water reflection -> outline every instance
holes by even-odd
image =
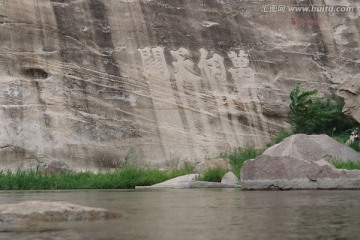
[[[280,192],[245,192],[235,189],[205,190],[161,190],[101,191],[7,192],[0,192],[0,203],[11,203],[29,200],[64,201],[95,207],[101,207],[123,212],[125,216],[118,220],[94,222],[52,224],[34,223],[24,226],[18,226],[0,225],[0,239],[145,239],[194,239],[198,240],[221,239],[357,239],[359,234],[360,214],[359,191],[302,191]]]

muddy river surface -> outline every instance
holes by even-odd
[[[88,222],[54,223],[47,223],[35,222],[24,224],[0,224],[0,239],[10,239],[14,240],[23,239],[60,239],[75,240],[80,239],[93,240],[128,239],[175,240],[182,239],[191,240],[270,239],[359,239],[360,233],[360,191],[243,191],[236,189],[197,189],[175,190],[121,190],[109,191],[105,190],[79,191],[6,191],[0,192],[0,204],[15,203],[30,200],[63,201],[94,207],[100,207],[122,212],[124,216],[117,220]]]

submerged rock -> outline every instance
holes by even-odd
[[[350,160],[355,161],[360,161],[360,154],[352,149],[340,143],[325,135],[310,135],[299,134],[287,138],[282,142],[266,150],[263,155],[255,159],[246,161],[241,171],[241,183],[244,189],[360,189],[360,170],[344,170],[336,169],[329,161],[333,159],[344,161]]]
[[[121,217],[121,213],[117,212],[110,211],[102,208],[95,208],[78,205],[73,204],[65,202],[53,202],[31,201],[15,204],[10,204],[0,205],[0,223],[8,223],[15,222],[19,220],[31,220],[35,221],[58,222],[86,221],[114,219]]]

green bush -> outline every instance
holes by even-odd
[[[211,168],[206,170],[205,170],[203,174],[202,174],[196,179],[199,181],[216,182],[221,182],[222,177],[229,171],[223,168]]]
[[[357,140],[355,141],[348,146],[350,147],[359,152],[360,152],[360,140]]]
[[[232,166],[232,170],[234,174],[238,177],[240,177],[240,171],[243,165],[246,160],[253,159],[261,155],[262,154],[262,150],[255,149],[254,147],[247,147],[245,148],[240,150],[236,150],[228,153],[222,153],[221,156],[223,158],[227,158]]]
[[[293,134],[292,131],[284,129],[280,131],[273,137],[273,139],[265,146],[270,147],[281,142],[286,138],[292,135]]]
[[[294,133],[317,134],[327,134],[331,136],[335,136],[355,128],[357,124],[354,120],[342,113],[344,102],[341,98],[334,94],[328,94],[321,98],[314,96],[317,94],[317,90],[301,91],[299,85],[297,85],[290,94],[291,103],[289,107],[291,111],[290,120],[292,124]]]

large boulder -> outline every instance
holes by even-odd
[[[264,151],[263,155],[276,156],[280,156],[293,157],[304,160],[309,161],[317,161],[322,159],[329,160],[350,161],[360,161],[360,153],[345,145],[338,142],[332,138],[327,135],[314,135],[296,134],[298,135],[293,135],[285,139],[280,143],[273,146]]]
[[[289,156],[273,156],[263,155],[253,160],[246,161],[241,171],[241,183],[243,188],[248,190],[277,189],[287,190],[290,189],[360,189],[360,170],[341,170],[334,168],[331,164],[324,160],[316,161],[309,161]]]
[[[0,205],[0,222],[5,223],[14,222],[20,220],[43,221],[47,221],[52,222],[57,221],[61,222],[74,221],[89,221],[98,220],[113,219],[121,217],[121,213],[117,212],[110,211],[102,208],[95,208],[72,204],[65,202],[54,202],[32,201],[29,201],[20,203],[16,204],[10,204]]]
[[[333,160],[344,161],[352,160],[353,161],[360,161],[360,154],[352,149],[344,145],[325,135],[311,135],[299,134],[288,137],[282,142],[269,148],[259,157],[253,160],[246,161],[241,171],[241,183],[244,189],[343,189],[360,189],[360,171],[354,170],[353,171],[335,169],[329,161]]]

